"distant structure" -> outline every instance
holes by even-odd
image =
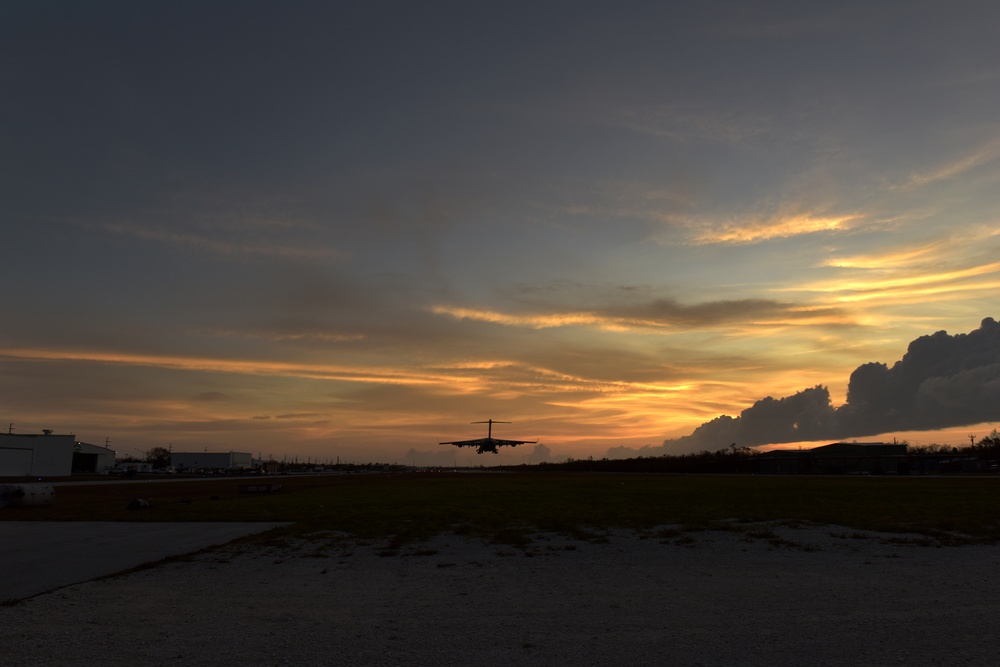
[[[249,469],[253,467],[253,458],[251,453],[230,451],[222,453],[202,452],[172,452],[170,462],[171,466],[176,469],[216,470]]]
[[[486,438],[458,441],[440,442],[441,445],[451,445],[459,447],[477,447],[477,453],[498,453],[498,446],[516,446],[522,444],[534,444],[538,441],[512,440],[492,438],[492,425],[496,423],[512,423],[510,422],[503,422],[490,419],[485,421],[470,422],[474,424],[479,424],[484,423],[488,424],[488,434]]]
[[[908,470],[907,448],[905,444],[867,443],[846,443],[840,442],[803,450],[771,450],[760,455],[758,472],[776,474],[905,474]]]
[[[110,449],[77,441],[73,434],[59,435],[46,428],[41,434],[0,433],[0,477],[67,477],[74,473],[104,473],[114,466],[116,452]]]

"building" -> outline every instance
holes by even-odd
[[[250,453],[229,451],[224,453],[206,452],[171,452],[171,466],[176,469],[216,470],[249,469],[253,467],[253,459]]]
[[[906,444],[868,443],[835,443],[806,450],[772,450],[759,456],[757,470],[762,473],[785,474],[905,474],[909,472],[908,463]]]
[[[110,449],[77,441],[75,435],[54,434],[47,430],[40,434],[26,434],[0,433],[0,477],[67,477],[74,473],[104,473],[115,465],[115,452]]]

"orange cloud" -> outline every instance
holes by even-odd
[[[599,316],[591,313],[581,312],[549,314],[515,315],[486,310],[439,305],[431,307],[431,312],[440,315],[447,315],[457,319],[467,319],[511,326],[526,327],[538,329],[580,325],[604,325],[608,322]]]
[[[694,243],[701,245],[710,244],[750,244],[778,238],[785,238],[821,232],[840,231],[851,229],[851,223],[859,219],[860,215],[832,216],[818,216],[807,214],[790,215],[745,221],[736,221],[715,225],[711,228],[694,236]]]
[[[924,298],[936,296],[942,297],[957,292],[980,291],[996,289],[1000,284],[997,280],[975,281],[970,280],[1000,272],[1000,261],[964,269],[958,269],[933,273],[881,278],[852,279],[812,284],[800,289],[828,293],[838,293],[836,300],[842,302],[854,302],[888,298],[899,299],[905,297],[915,297]]]
[[[912,266],[916,262],[934,260],[939,256],[942,250],[941,242],[921,246],[895,250],[887,253],[855,256],[830,259],[824,262],[823,266],[835,268],[856,269],[892,269]]]
[[[591,327],[607,331],[681,332],[695,329],[725,325],[745,331],[792,326],[820,326],[850,323],[849,317],[833,308],[817,306],[796,306],[773,301],[757,299],[711,302],[686,306],[669,299],[658,299],[630,305],[618,305],[599,307],[591,311],[577,311],[562,313],[511,314],[490,310],[441,305],[433,306],[430,312],[455,318],[486,322],[503,326],[539,329],[573,326]]]

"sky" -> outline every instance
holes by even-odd
[[[989,330],[1000,292],[1000,4],[989,1],[514,2],[92,1],[8,0],[0,7],[0,420],[17,434],[53,429],[131,456],[159,445],[181,450],[247,451],[280,459],[485,464],[725,448],[730,442],[684,440],[704,424],[737,416],[763,400],[807,396],[843,408],[855,370],[901,362],[911,342],[943,330],[954,336]],[[969,424],[892,423],[884,432],[837,432],[837,436],[964,444],[991,431],[1000,414],[978,412]],[[541,441],[494,455],[439,446],[439,441],[483,436],[486,418],[512,422],[494,426],[494,436]],[[996,356],[984,362],[980,383],[1000,383]]]

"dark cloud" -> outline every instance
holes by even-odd
[[[967,334],[948,335],[944,330],[912,341],[902,359],[890,367],[882,363],[865,363],[851,374],[846,404],[833,408],[827,387],[817,386],[780,399],[768,397],[758,401],[735,417],[723,415],[700,426],[690,435],[664,441],[663,446],[633,450],[619,447],[608,451],[611,456],[675,454],[705,450],[714,451],[731,445],[748,446],[861,437],[899,430],[930,430],[967,425],[1000,419],[1000,325],[993,318],[985,318],[978,329]]]
[[[925,430],[965,425],[998,419],[1000,414],[1000,324],[991,318],[985,318],[978,329],[969,333],[952,336],[943,331],[911,341],[905,356],[891,368],[883,364],[865,364],[854,371],[851,376],[846,404],[837,411],[842,430],[851,434],[864,435],[895,430]]]
[[[524,306],[525,312],[520,314],[559,315],[589,313],[596,320],[623,326],[699,328],[729,323],[766,320],[801,320],[842,317],[842,311],[836,308],[806,309],[795,303],[755,298],[683,303],[674,298],[657,296],[652,288],[647,286],[625,285],[613,289],[577,282],[563,280],[541,285],[529,285],[519,284],[509,291],[509,296]]]
[[[656,299],[649,302],[627,306],[611,306],[606,309],[607,316],[627,322],[648,323],[666,326],[674,325],[693,326],[702,326],[734,321],[742,321],[749,316],[762,317],[773,317],[783,314],[790,309],[790,305],[763,299],[729,300],[691,305],[682,304],[673,299]]]

